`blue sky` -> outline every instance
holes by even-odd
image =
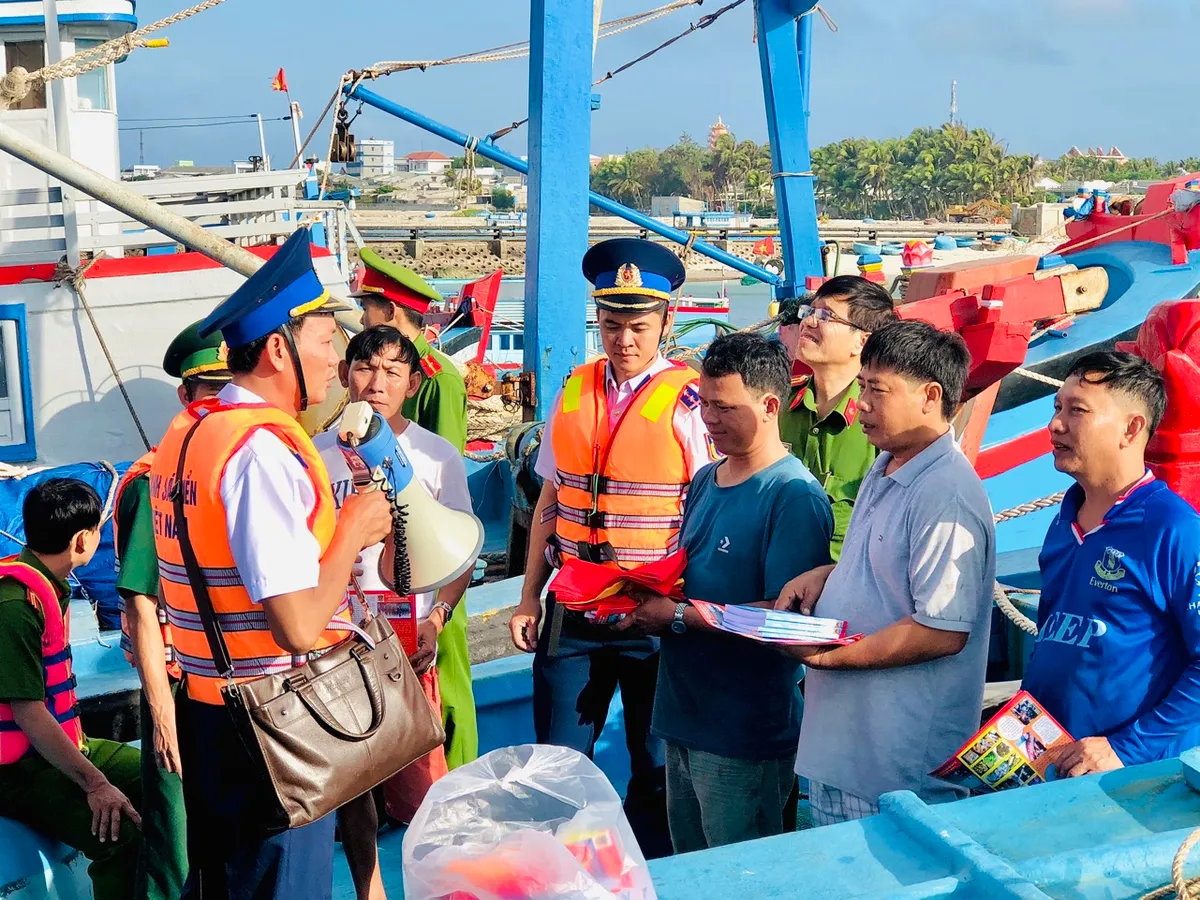
[[[959,117],[1006,140],[1012,151],[1057,156],[1073,145],[1117,144],[1127,155],[1175,158],[1200,154],[1200,122],[1194,94],[1195,43],[1200,17],[1190,0],[823,0],[841,30],[833,35],[819,20],[815,29],[811,126],[814,146],[849,136],[888,137],[946,120],[951,79],[958,80]],[[286,115],[284,96],[270,91],[271,78],[281,65],[306,115],[301,132],[306,134],[345,70],[383,60],[436,58],[522,40],[528,33],[528,0],[344,1],[231,0],[170,30],[171,48],[139,51],[116,69],[122,118],[251,114]],[[601,87],[602,107],[592,117],[592,152],[604,153],[669,144],[685,131],[701,141],[718,114],[740,138],[767,138],[750,2]],[[526,116],[527,64],[519,61],[399,73],[376,84],[378,91],[466,131],[483,134]],[[222,165],[257,152],[257,132],[253,125],[144,132],[146,161],[167,165],[177,159]],[[600,43],[595,66],[598,76],[686,27],[702,13],[693,8]],[[369,108],[355,126],[357,136],[395,139],[398,153],[420,149],[454,152],[448,144]],[[293,149],[288,122],[268,123],[269,148],[278,166],[290,159]],[[605,0],[605,20],[657,6],[663,0]],[[176,10],[183,0],[139,0],[138,17],[144,24]],[[138,161],[138,132],[122,132],[122,165]],[[524,130],[499,143],[512,153],[525,153]],[[703,13],[722,5],[722,0],[707,0]],[[323,156],[328,131],[317,143]]]

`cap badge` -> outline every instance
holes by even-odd
[[[642,280],[639,268],[635,265],[631,263],[626,263],[617,270],[617,286],[628,288],[639,288],[643,286]]]
[[[228,362],[228,344],[224,341],[220,342],[217,352],[217,358],[219,362],[224,363]]]

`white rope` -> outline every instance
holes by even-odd
[[[1020,611],[1013,603],[1009,597],[1006,588],[998,582],[994,583],[994,602],[1001,612],[1021,630],[1032,636],[1036,637],[1038,633],[1038,627],[1036,623]]]
[[[1038,628],[1035,622],[1023,614],[1012,602],[1006,591],[1011,590],[1017,593],[1036,593],[1032,591],[1019,589],[1007,589],[997,581],[994,586],[994,602],[1004,615],[1019,628],[1032,636],[1037,636]],[[1064,491],[1009,508],[993,515],[993,522],[997,524],[1058,505],[1065,495]]]
[[[81,51],[57,63],[46,66],[31,73],[22,67],[14,67],[0,82],[0,107],[9,108],[21,102],[37,84],[80,75],[128,56],[134,50],[148,45],[147,36],[161,29],[177,23],[223,3],[226,0],[204,0],[202,2],[122,36],[99,45]]]
[[[430,68],[460,64],[484,63],[513,60],[526,57],[530,54],[529,41],[523,41],[440,59],[379,62],[362,70],[361,77],[374,79],[406,70],[419,69],[423,71]],[[601,23],[596,40],[615,36],[645,25],[685,8],[698,5],[704,0],[675,0],[660,7]]]
[[[1200,887],[1200,876],[1185,880],[1183,872],[1184,865],[1191,850],[1200,840],[1200,828],[1196,828],[1187,836],[1177,851],[1173,859],[1171,869],[1171,882],[1160,888],[1142,895],[1138,900],[1160,900],[1173,894],[1180,900],[1195,900],[1196,896],[1191,890]]]
[[[802,14],[801,17],[814,14],[815,13],[820,14],[831,33],[837,33],[839,29],[838,25],[824,8],[820,4],[816,4],[813,8]]]
[[[1050,377],[1022,367],[1012,370],[1014,374],[1058,388],[1063,386],[1065,382],[1061,380]]]

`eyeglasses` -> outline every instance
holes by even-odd
[[[838,323],[843,324],[855,330],[865,330],[846,319],[839,316],[827,308],[819,308],[804,304],[798,307],[795,312],[795,318],[791,324],[801,324],[810,317],[814,318],[818,323],[824,324],[832,321]]]

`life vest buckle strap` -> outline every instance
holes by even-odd
[[[617,552],[611,542],[605,541],[596,543],[584,542],[577,542],[576,547],[579,559],[595,564],[618,563],[618,558]]]

